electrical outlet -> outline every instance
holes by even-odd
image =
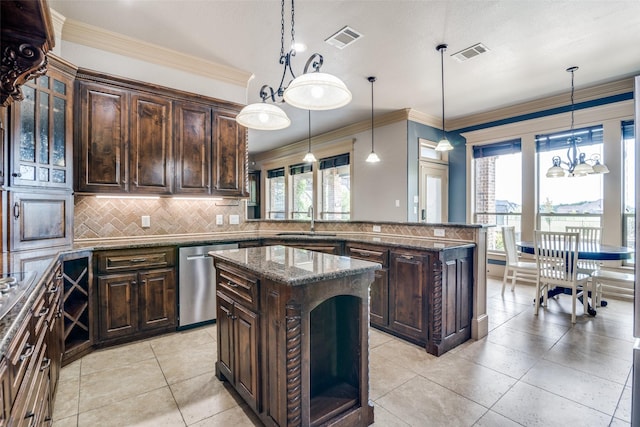
[[[400,200],[395,200],[395,207],[400,207]]]
[[[229,224],[234,225],[238,225],[239,223],[239,215],[229,215]]]
[[[142,215],[144,216],[141,216],[141,224],[142,228],[149,228],[150,226],[150,216],[146,215]]]
[[[224,223],[224,216],[221,214],[217,214],[216,217],[216,225],[223,225]]]
[[[372,230],[374,232],[381,232],[381,226],[377,225],[373,225]]]
[[[445,230],[443,229],[433,229],[433,233],[435,237],[445,237]]]

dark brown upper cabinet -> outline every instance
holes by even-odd
[[[211,164],[212,144],[212,108],[192,103],[177,103],[174,110],[175,159],[176,193],[199,195],[207,195],[211,193],[212,170]]]
[[[76,190],[81,193],[127,193],[173,195],[247,197],[246,182],[246,129],[236,123],[235,117],[241,106],[236,104],[144,83],[132,81],[81,69],[78,79],[78,94],[75,112],[78,122],[76,140]]]
[[[76,152],[77,190],[81,192],[124,192],[128,191],[127,178],[127,140],[129,120],[128,95],[125,91],[99,84],[80,82],[78,86],[78,97],[76,111],[77,122],[76,133],[76,141],[81,141],[76,146]]]

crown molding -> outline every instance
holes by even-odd
[[[507,118],[538,112],[568,105],[569,103],[569,92],[560,94],[498,109],[486,112],[476,114],[456,119],[447,120],[447,129],[452,130],[465,128],[481,124],[493,122]],[[634,87],[634,79],[631,77],[594,86],[575,90],[574,97],[576,103],[599,99],[606,97],[633,91]]]
[[[421,124],[425,125],[439,129],[442,124],[442,119],[416,110],[408,109],[408,120]]]
[[[244,87],[246,88],[252,73],[199,58],[143,41],[67,18],[63,27],[62,36],[63,40],[137,59],[176,69]]]
[[[358,122],[312,137],[311,141],[313,145],[318,145],[323,144],[337,140],[343,140],[351,138],[358,133],[367,131],[371,129],[371,119]],[[308,146],[308,138],[270,150],[251,155],[257,161],[261,161],[268,159],[279,158],[292,152],[307,150]],[[408,120],[410,109],[400,109],[374,118],[374,128],[380,127]]]
[[[66,20],[66,17],[52,8],[50,8],[50,12],[54,29],[54,37],[56,36],[61,37],[61,36],[63,29],[64,24]]]

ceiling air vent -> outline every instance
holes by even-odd
[[[484,53],[488,52],[490,50],[486,46],[481,43],[479,43],[464,49],[458,52],[450,55],[459,61],[462,62]]]
[[[363,35],[349,26],[346,26],[340,30],[324,41],[329,44],[340,49],[343,49],[357,40],[363,36]]]

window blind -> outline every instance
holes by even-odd
[[[488,145],[476,146],[473,147],[473,158],[477,158],[490,157],[494,156],[512,154],[521,152],[521,139],[512,140],[489,144]]]
[[[342,166],[350,164],[350,154],[348,153],[330,157],[319,160],[320,166],[320,170],[336,167]]]
[[[294,175],[298,174],[307,173],[312,171],[312,164],[308,163],[302,163],[300,164],[290,165],[289,167],[289,171],[290,175]]]
[[[635,131],[634,126],[634,122],[635,121],[632,120],[628,121],[623,121],[621,125],[622,127],[622,133],[623,139],[634,139],[634,135]]]
[[[269,179],[274,178],[280,177],[284,177],[285,171],[284,167],[279,168],[270,170],[267,171],[267,176]]]
[[[549,134],[536,135],[536,148],[538,152],[551,151],[570,147],[567,140],[573,135],[570,130]],[[593,145],[603,143],[603,129],[602,125],[578,129],[574,129],[573,136],[580,138],[580,142],[577,143],[578,147]]]

